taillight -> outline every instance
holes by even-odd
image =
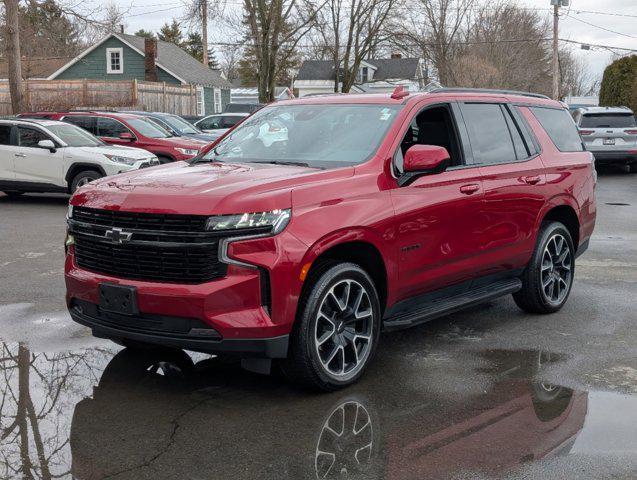
[[[580,135],[584,136],[588,135],[592,135],[594,132],[594,130],[579,130]]]
[[[625,130],[624,133],[631,135],[637,135],[637,130],[633,129],[629,129],[631,130]]]

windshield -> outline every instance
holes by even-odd
[[[171,134],[157,124],[153,123],[148,120],[140,118],[132,118],[127,120],[127,122],[142,135],[151,138],[167,138],[171,136]]]
[[[174,130],[181,134],[193,134],[202,133],[198,129],[191,124],[181,118],[177,116],[162,116],[160,120],[167,124]]]
[[[587,128],[623,128],[636,126],[635,117],[631,114],[616,113],[618,114],[585,114],[582,118],[580,127]]]
[[[392,123],[401,107],[396,105],[374,105],[325,104],[321,105],[292,105],[267,107],[248,118],[204,156],[204,160],[301,164],[313,167],[324,168],[357,165],[369,159],[375,151]]]
[[[103,142],[85,130],[74,125],[66,124],[64,125],[51,125],[47,126],[48,130],[59,138],[70,147],[93,147],[105,145]]]

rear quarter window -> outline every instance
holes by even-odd
[[[563,152],[570,152],[583,151],[584,149],[580,135],[574,122],[567,110],[541,107],[530,107],[530,109],[557,148]]]

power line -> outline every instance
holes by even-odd
[[[606,28],[586,21],[569,15],[566,15],[565,19],[566,18],[570,18],[577,21],[604,31],[622,36],[632,38],[636,38],[637,40],[637,36],[627,34]]]

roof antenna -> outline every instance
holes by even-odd
[[[404,86],[400,85],[396,87],[391,95],[392,100],[393,99],[401,99],[406,97],[409,95],[409,91],[404,88]]]

